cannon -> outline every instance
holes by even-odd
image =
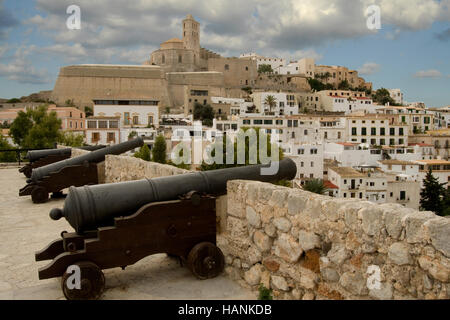
[[[28,178],[32,177],[31,176],[33,168],[37,168],[53,163],[70,158],[71,157],[72,149],[70,148],[66,148],[62,149],[55,149],[37,150],[29,151],[25,157],[30,162],[23,167],[18,170],[22,173]],[[89,146],[79,147],[79,149],[90,151],[98,150],[107,147],[103,145],[99,145],[97,146]]]
[[[39,269],[38,273],[39,279],[61,277],[62,290],[67,299],[96,299],[100,297],[105,285],[105,279],[102,270],[119,267],[123,269],[150,255],[162,253],[179,258],[181,264],[186,265],[198,279],[207,279],[215,277],[224,270],[224,255],[216,245],[216,196],[226,194],[227,181],[238,179],[273,182],[285,179],[292,180],[296,174],[296,165],[291,159],[287,158],[279,162],[279,171],[274,175],[262,175],[260,170],[264,165],[257,165],[216,170],[205,172],[197,172],[165,177],[118,183],[79,187],[71,187],[62,209],[56,208],[51,210],[50,217],[55,220],[65,218],[76,232],[63,232],[60,237],[35,255],[36,261],[52,260],[49,264]],[[75,289],[67,284],[71,275],[68,268],[74,266],[80,269],[81,288]]]
[[[47,201],[49,197],[49,193],[53,193],[53,197],[58,197],[62,196],[62,190],[71,186],[78,186],[98,184],[98,177],[97,164],[105,160],[105,156],[109,154],[117,155],[144,145],[143,138],[139,137],[138,138],[125,142],[93,151],[87,154],[72,158],[63,160],[40,167],[32,170],[31,176],[27,181],[28,184],[19,191],[19,196],[24,196],[31,195],[33,203],[43,203]]]

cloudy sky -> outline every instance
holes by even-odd
[[[341,65],[357,70],[377,88],[402,88],[408,101],[424,101],[430,106],[450,105],[450,0],[232,0],[36,0],[0,0],[0,98],[20,97],[37,91],[52,89],[61,66],[86,63],[141,64],[160,43],[170,38],[181,37],[181,20],[190,12],[201,24],[201,46],[227,56],[238,56],[242,53],[249,52],[295,60],[305,57],[315,57],[318,64]],[[378,5],[381,9],[381,30],[370,30],[367,26],[366,9],[371,5]],[[81,9],[81,30],[69,30],[65,24],[70,15],[65,12],[70,5],[78,5]]]

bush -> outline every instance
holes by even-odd
[[[152,150],[152,158],[154,162],[163,163],[161,164],[166,164],[166,148],[167,148],[165,139],[163,135],[160,135],[156,138],[154,146]]]
[[[258,290],[259,291],[258,300],[273,300],[272,293],[272,289],[270,289],[266,288],[263,284],[260,284],[260,286]]]
[[[144,144],[139,150],[139,151],[134,154],[134,157],[139,158],[146,161],[151,161],[151,155],[150,150],[148,146],[149,145]]]
[[[15,152],[0,152],[0,162],[15,162],[17,161]],[[3,150],[14,149],[13,146],[10,145],[4,137],[0,135],[0,150]]]

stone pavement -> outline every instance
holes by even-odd
[[[33,204],[30,197],[18,197],[18,190],[26,184],[26,177],[18,172],[18,168],[0,169],[0,299],[64,299],[60,284],[60,279],[38,280],[37,269],[45,265],[50,261],[34,262],[34,253],[43,248],[50,242],[58,238],[63,230],[71,231],[69,224],[63,219],[56,221],[51,220],[48,215],[49,211],[55,207],[62,207],[64,200],[52,200],[44,204]],[[203,281],[196,279],[187,268],[181,268],[177,260],[169,258],[164,254],[149,256],[123,271],[119,268],[104,271],[106,280],[106,289],[102,299],[185,299],[200,300],[213,299],[217,300],[236,299],[256,299],[255,293],[241,287],[223,274],[217,278]]]

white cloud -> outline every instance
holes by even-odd
[[[416,72],[414,75],[414,77],[419,78],[439,78],[443,75],[442,74],[440,71],[433,69],[429,69],[431,70],[425,70]]]
[[[371,75],[378,72],[380,69],[380,65],[374,62],[366,62],[362,67],[358,69],[358,73],[361,75]]]
[[[4,63],[0,64],[0,77],[5,77],[10,80],[16,81],[20,83],[37,84],[41,84],[50,83],[50,77],[46,69],[36,69],[33,65],[29,57],[36,49],[33,45],[28,47],[21,47],[17,48],[13,56],[8,63]]]

